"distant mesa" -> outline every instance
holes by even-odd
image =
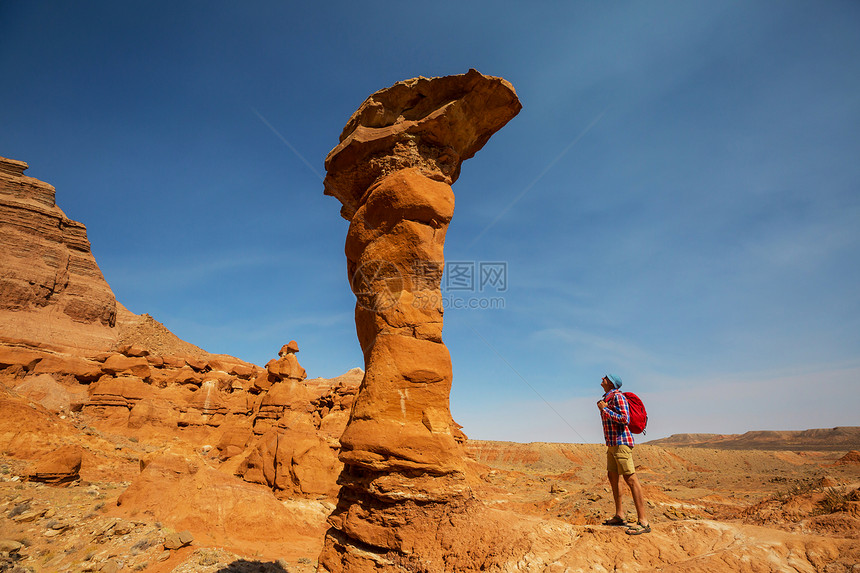
[[[682,446],[704,448],[747,450],[795,450],[842,451],[860,447],[860,427],[836,427],[828,429],[814,429],[799,431],[752,431],[741,434],[676,434],[669,437],[645,442],[650,445],[669,446]]]

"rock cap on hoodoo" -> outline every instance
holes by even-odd
[[[367,189],[380,177],[407,167],[417,167],[428,177],[451,184],[458,178],[461,163],[475,154],[490,138],[519,112],[522,106],[512,85],[502,78],[484,75],[471,68],[466,74],[431,78],[419,77],[402,81],[369,96],[352,116],[340,136],[340,143],[327,155],[326,162],[325,193],[339,199],[343,205],[342,215],[349,220],[355,213]]]
[[[286,354],[295,353],[299,352],[298,344],[295,340],[291,340],[288,344],[283,345],[279,352],[279,356],[282,356]]]

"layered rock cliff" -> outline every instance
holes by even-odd
[[[0,385],[62,416],[72,416],[95,427],[136,436],[181,437],[193,443],[209,444],[213,457],[225,472],[268,487],[278,495],[334,495],[341,466],[337,458],[339,443],[360,378],[355,372],[333,381],[318,379],[309,382],[297,358],[298,344],[291,340],[264,368],[227,355],[215,355],[182,340],[149,315],[135,315],[117,302],[92,253],[84,225],[70,220],[56,204],[54,186],[24,175],[27,163],[0,157]]]
[[[23,174],[28,166],[25,162],[0,157],[0,305],[0,335],[6,338],[31,340],[49,344],[106,350],[115,342],[118,307],[113,292],[105,280],[92,254],[84,225],[68,218],[55,202],[54,186]]]

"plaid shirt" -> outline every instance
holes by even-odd
[[[608,404],[601,412],[601,416],[606,446],[626,445],[630,447],[634,447],[634,442],[632,434],[627,426],[629,422],[629,408],[627,400],[623,393],[617,390],[611,390],[603,396],[603,400]]]

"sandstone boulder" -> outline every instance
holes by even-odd
[[[45,373],[50,374],[69,375],[81,382],[89,383],[97,380],[102,375],[103,371],[100,365],[96,362],[85,359],[81,357],[70,355],[47,355],[35,365],[32,371],[35,375]]]
[[[180,532],[174,532],[166,535],[163,545],[166,550],[174,550],[191,544],[194,538],[191,532],[187,530]]]
[[[37,459],[67,443],[73,435],[73,429],[61,420],[52,412],[38,404],[32,405],[26,398],[13,394],[0,383],[0,452],[21,459]]]
[[[168,452],[150,457],[142,464],[141,473],[119,497],[115,512],[121,516],[149,519],[159,521],[177,531],[187,530],[203,544],[221,544],[234,545],[240,541],[243,547],[253,547],[258,540],[270,538],[272,531],[288,532],[293,538],[318,537],[323,533],[317,524],[310,523],[300,515],[288,509],[276,499],[271,490],[223,473],[207,466],[202,460]]]
[[[85,386],[60,383],[53,375],[47,373],[28,376],[14,386],[16,392],[54,412],[62,412],[79,411],[88,401],[88,394]]]
[[[218,354],[220,355],[211,355],[208,360],[211,371],[218,371],[227,373],[231,376],[247,380],[251,378],[259,367],[228,355]]]
[[[95,417],[108,424],[124,426],[128,424],[130,412],[137,403],[144,399],[154,397],[155,389],[138,377],[130,376],[122,376],[114,378],[109,376],[104,376],[89,387],[89,401],[83,406],[82,410],[85,414]]]
[[[143,398],[132,406],[129,413],[127,426],[132,429],[138,429],[149,426],[173,429],[177,427],[179,419],[180,413],[176,406],[169,399],[151,398]]]
[[[178,356],[169,355],[167,356],[162,356],[162,361],[165,366],[172,368],[182,368],[186,366],[185,358]]]
[[[0,370],[6,369],[15,366],[20,366],[24,372],[31,372],[39,362],[49,355],[43,352],[17,346],[12,346],[0,345]]]
[[[117,352],[125,356],[130,357],[146,357],[150,355],[150,352],[140,344],[125,344],[117,347]]]
[[[206,360],[191,356],[186,356],[185,359],[186,364],[194,370],[198,372],[203,372],[209,369],[209,366]]]
[[[258,393],[266,391],[272,387],[273,383],[278,381],[280,377],[272,376],[267,368],[257,373],[256,377],[253,380],[250,388],[253,392]]]
[[[237,377],[245,379],[249,379],[254,374],[255,370],[251,365],[235,364],[231,364],[228,369],[228,373]]]
[[[183,365],[183,366],[173,371],[167,375],[168,384],[183,385],[189,385],[200,386],[203,381],[203,376],[188,365]]]
[[[15,540],[2,538],[4,539],[0,539],[0,554],[8,555],[12,554],[16,554],[25,547],[25,545]]]
[[[151,368],[148,361],[145,357],[131,357],[120,354],[113,354],[104,361],[101,366],[102,372],[112,375],[129,374],[144,379],[150,377],[151,373]]]
[[[83,450],[79,445],[69,445],[60,448],[50,453],[37,462],[29,471],[27,479],[46,483],[59,484],[73,481],[79,478],[82,460]]]
[[[337,491],[337,476],[343,465],[337,460],[336,443],[330,444],[321,438],[311,429],[286,429],[272,428],[257,440],[256,445],[237,470],[237,475],[242,476],[246,481],[266,485],[275,491],[290,494],[321,494],[334,495]]]

